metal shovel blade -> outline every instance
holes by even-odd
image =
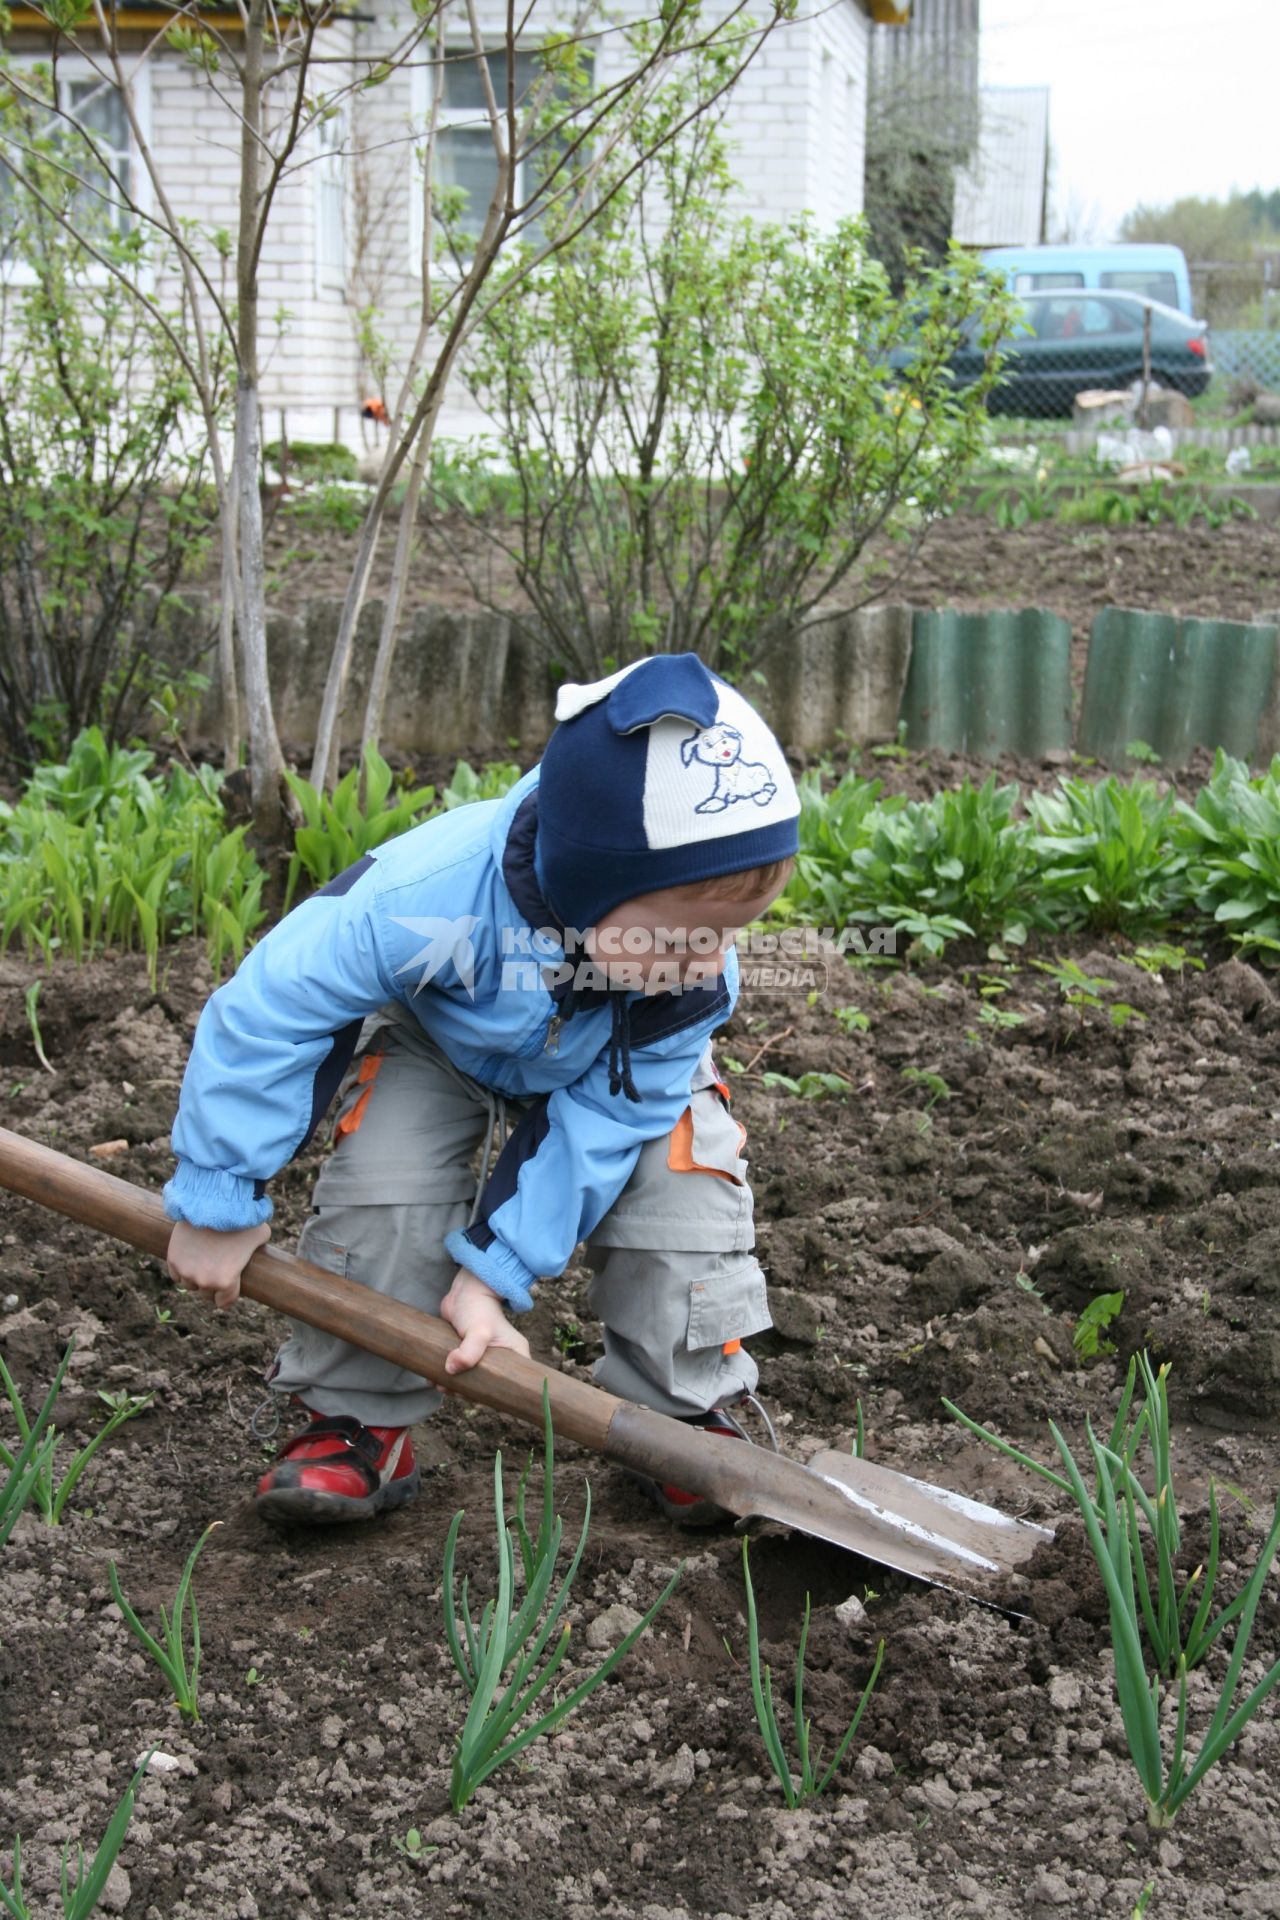
[[[620,1402],[602,1451],[632,1468],[663,1479],[672,1477],[746,1521],[765,1519],[824,1540],[892,1570],[987,1601],[1017,1586],[1018,1569],[1052,1533],[959,1494],[840,1451],[826,1449],[804,1464],[764,1449],[690,1430],[648,1410]]]
[[[847,1524],[864,1542],[854,1550],[884,1566],[973,1595],[1009,1582],[1038,1548],[1053,1538],[1052,1530],[1021,1520],[961,1494],[836,1450],[826,1450],[812,1457],[806,1470],[826,1484],[843,1505]]]

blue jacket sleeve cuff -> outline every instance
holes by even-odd
[[[505,1303],[518,1312],[529,1311],[533,1305],[531,1289],[536,1277],[514,1251],[493,1236],[490,1229],[479,1225],[472,1229],[456,1229],[447,1235],[444,1244],[451,1257],[490,1287]],[[488,1246],[480,1246],[469,1236],[473,1231],[490,1240]]]
[[[257,1191],[259,1182],[227,1172],[202,1168],[179,1158],[175,1173],[163,1189],[163,1201],[166,1214],[175,1221],[184,1221],[196,1227],[228,1232],[261,1224],[271,1218],[274,1210],[272,1200]]]

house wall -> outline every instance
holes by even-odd
[[[414,63],[351,99],[345,149],[346,274],[340,279],[317,272],[317,144],[313,135],[278,189],[260,270],[261,384],[266,439],[280,437],[283,414],[290,440],[341,438],[361,452],[377,452],[383,430],[360,419],[361,402],[379,388],[358,347],[361,310],[372,307],[389,351],[388,401],[413,345],[420,307],[419,247],[421,172],[415,153],[427,126],[429,53],[424,46]],[[760,221],[782,221],[808,210],[822,227],[859,211],[871,27],[863,0],[841,0],[778,25],[766,39],[730,95],[723,124],[739,183],[734,210]],[[221,227],[234,236],[239,198],[240,130],[230,103],[176,54],[163,48],[148,59],[146,118],[150,143],[177,216],[197,222],[207,237]],[[315,70],[314,90],[333,90],[361,70],[344,64],[382,55],[403,36],[411,16],[393,0],[373,0],[366,14],[330,28],[318,49],[334,65]],[[485,419],[457,380],[450,387],[438,431],[462,438],[483,429]],[[617,29],[599,36],[596,78],[603,85],[630,63]],[[198,247],[202,263],[228,303],[234,298],[234,259],[221,260],[208,238]],[[482,30],[496,42],[506,33],[506,0],[476,0]],[[554,6],[538,0],[531,38],[540,37],[557,17]],[[620,16],[652,14],[651,0],[619,0]],[[176,273],[160,281],[159,294],[176,302],[180,289]],[[459,45],[467,42],[465,14],[459,7]]]
[[[840,5],[778,25],[766,40],[733,90],[723,124],[739,185],[734,210],[758,220],[782,220],[809,210],[824,227],[861,211],[870,21],[859,0],[843,0]],[[363,178],[365,199],[374,217],[365,219],[353,262],[352,298],[376,307],[395,362],[402,365],[412,346],[420,303],[415,222],[409,199],[420,192],[421,173],[414,157],[414,133],[424,133],[429,100],[425,55],[417,73],[401,72],[363,97],[354,135],[353,172]],[[449,389],[438,430],[444,437],[464,437],[484,430],[485,418],[457,379]],[[628,58],[619,34],[602,35],[595,58],[598,84],[624,69]],[[478,0],[482,30],[499,40],[505,31],[506,5]],[[384,43],[388,30],[385,16],[361,27],[360,52]],[[649,0],[623,0],[621,13],[650,13]],[[312,437],[310,432],[290,420],[294,437]],[[349,440],[355,423],[351,416],[343,426]]]
[[[317,437],[331,438],[334,408],[349,408],[358,395],[355,309],[337,288],[321,286],[317,274],[316,178],[310,141],[278,188],[259,276],[261,377],[267,438],[279,434],[278,409],[304,409],[329,423]],[[178,216],[198,220],[207,230],[224,227],[234,234],[238,213],[240,156],[238,121],[204,78],[194,75],[177,56],[165,52],[153,57],[151,77],[151,139],[159,167]],[[345,23],[324,36],[323,55],[340,61],[352,51],[355,28]],[[205,266],[217,265],[216,251],[207,243],[201,250]],[[226,262],[227,298],[233,294],[234,260]],[[295,439],[304,436],[290,418],[290,430]],[[164,291],[176,293],[176,280]]]

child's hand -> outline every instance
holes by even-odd
[[[449,1291],[441,1302],[440,1313],[461,1337],[461,1344],[446,1357],[446,1372],[454,1374],[472,1368],[490,1347],[501,1347],[528,1357],[530,1350],[528,1340],[514,1328],[503,1314],[500,1299],[484,1282],[464,1268],[459,1268]]]
[[[174,1227],[167,1254],[170,1275],[179,1287],[196,1293],[211,1294],[216,1305],[223,1308],[231,1306],[239,1296],[241,1273],[254,1252],[270,1238],[270,1227],[266,1223],[234,1231],[198,1228],[180,1220]]]

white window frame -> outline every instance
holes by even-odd
[[[151,61],[140,62],[130,75],[136,112],[144,140],[151,145],[152,110]],[[57,82],[60,87],[95,80],[115,90],[114,81],[101,73],[83,56],[60,55],[57,64]],[[131,172],[132,198],[144,217],[151,213],[153,201],[150,180],[130,128],[128,156]],[[20,258],[0,261],[0,284],[22,287],[36,284],[36,276],[32,268]],[[37,51],[14,56],[13,66],[30,70],[51,64],[47,57]],[[111,277],[110,270],[95,263],[88,268],[89,277],[101,284]]]
[[[317,297],[337,291],[346,302],[349,290],[348,199],[348,148],[351,126],[349,103],[344,101],[332,117],[318,122],[313,129],[313,210],[314,290]],[[335,230],[335,208],[339,259],[329,257],[328,244]]]
[[[424,149],[431,118],[434,65],[426,60],[410,69],[411,91],[410,115],[415,144],[409,174],[409,270],[415,274],[420,270],[423,235],[423,162],[418,156]],[[488,136],[491,124],[485,109],[447,108],[442,101],[437,122],[437,138],[453,129],[483,130]],[[434,255],[434,272],[448,275],[454,268],[454,259],[441,248]],[[525,160],[517,161],[515,189],[517,204],[525,198]],[[446,60],[475,54],[471,44],[445,47]],[[516,44],[515,53],[536,56],[537,46]],[[486,55],[506,55],[506,46],[485,47]],[[470,264],[469,256],[463,255],[460,269],[465,272]]]

